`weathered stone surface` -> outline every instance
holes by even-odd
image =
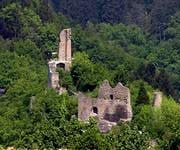
[[[162,99],[162,93],[160,92],[154,92],[154,97],[153,106],[158,108],[161,107]]]
[[[64,64],[64,68],[65,70],[69,70],[71,66],[72,55],[71,42],[71,29],[65,29],[61,31],[60,36],[59,51],[59,57],[58,59],[60,63]]]
[[[48,64],[48,87],[54,89],[61,94],[67,91],[66,90],[66,89],[60,86],[59,81],[60,83],[59,74],[60,73],[56,72],[57,67],[58,68],[62,68],[67,71],[69,71],[71,66],[72,57],[71,40],[71,29],[63,29],[65,30],[61,31],[60,36],[59,48],[58,59],[54,59],[49,61]]]
[[[57,71],[56,73],[56,62],[52,60],[53,61],[49,61],[48,64],[48,70],[49,68],[48,73],[48,77],[49,75],[48,80],[48,87],[51,88],[56,89],[56,90],[60,88],[59,81],[59,75]]]
[[[108,81],[106,79],[102,84],[99,89],[99,93],[98,98],[101,99],[109,99],[111,94],[112,94],[112,89]]]
[[[119,83],[117,85],[114,89],[110,86],[108,81],[107,80],[102,83],[102,84],[99,89],[99,93],[97,98],[91,98],[86,96],[81,93],[79,94],[78,99],[78,116],[79,120],[84,121],[88,121],[90,116],[98,118],[99,126],[100,130],[103,132],[107,130],[113,126],[111,124],[117,123],[120,121],[130,121],[132,118],[132,111],[130,99],[130,93],[128,88]]]
[[[101,132],[104,133],[109,132],[107,131],[111,130],[112,127],[117,125],[118,124],[114,122],[110,122],[106,120],[100,120],[98,124],[98,126]]]

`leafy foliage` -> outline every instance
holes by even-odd
[[[180,71],[180,41],[179,37],[180,21],[179,22],[180,15],[178,9],[179,1],[175,0],[170,1],[168,0],[163,1],[158,0],[134,1],[129,0],[125,1],[114,0],[110,1],[104,0],[75,1],[69,0],[53,1],[43,0],[1,0],[0,5],[1,10],[0,15],[0,88],[6,90],[0,97],[0,147],[13,146],[17,148],[28,149],[55,149],[59,148],[78,149],[146,149],[150,146],[150,141],[156,141],[157,148],[162,149],[178,149],[180,133],[179,123],[180,113],[179,114],[180,106],[173,98],[179,99],[180,95],[180,79],[179,75]],[[97,96],[98,86],[104,79],[108,79],[112,85],[121,82],[130,88],[133,111],[134,116],[131,123],[120,124],[112,129],[108,134],[101,134],[98,130],[95,119],[90,119],[89,123],[83,123],[78,121],[77,116],[77,99],[73,94],[73,92],[81,91],[86,92],[93,97]],[[51,52],[56,51],[58,46],[58,32],[67,27],[72,27],[72,39],[74,55],[71,71],[67,72],[58,69],[61,81],[60,85],[66,87],[69,93],[62,95],[58,95],[53,89],[47,89],[47,65],[46,61],[51,58]],[[151,106],[153,97],[153,90],[158,89],[170,97],[164,96],[161,108],[156,109]],[[49,2],[56,5],[56,10],[59,10],[74,20],[74,23],[60,13],[56,13]],[[83,26],[77,25],[76,22],[80,22]]]
[[[83,53],[76,53],[76,55],[74,57],[73,65],[71,73],[72,77],[74,82],[77,87],[78,90],[82,90],[86,91],[88,90],[92,90],[101,82],[106,79],[108,79],[110,78],[110,74],[109,74],[108,70],[107,70],[101,65],[97,64],[93,64],[89,59],[87,54]]]
[[[143,83],[141,83],[140,86],[138,95],[137,100],[137,104],[149,104],[150,102],[150,100],[147,92],[145,88]]]

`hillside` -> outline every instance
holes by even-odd
[[[135,24],[142,28],[144,31],[148,31],[153,34],[157,34],[155,35],[159,37],[164,35],[163,31],[167,28],[170,18],[178,11],[180,7],[180,3],[179,0],[123,0],[125,1],[119,0],[87,0],[89,1],[80,0],[76,1],[72,0],[52,0],[48,2],[52,4],[57,12],[61,12],[76,22],[77,22],[83,25],[86,25],[89,21],[95,23],[100,23],[104,22],[109,23],[121,23],[128,24],[130,25]]]
[[[163,6],[161,0],[155,1],[133,1],[128,0],[123,3],[119,1],[80,1],[76,2],[69,0],[53,1],[39,0],[18,0],[15,2],[11,0],[1,0],[0,5],[0,105],[0,146],[4,147],[11,146],[18,148],[38,149],[49,148],[55,149],[59,148],[78,149],[147,149],[152,141],[155,141],[157,149],[178,149],[180,145],[180,106],[178,102],[180,98],[180,13],[179,0],[167,0],[163,2]],[[131,100],[133,111],[133,118],[131,123],[121,123],[106,134],[100,133],[96,125],[96,121],[93,119],[87,124],[78,121],[77,116],[77,99],[73,92],[81,91],[92,97],[96,97],[99,86],[106,78],[113,87],[120,81],[131,90]],[[59,32],[65,28],[72,28],[73,65],[70,72],[58,70],[60,77],[62,80],[60,84],[68,90],[67,94],[59,95],[52,89],[47,88],[48,78],[48,71],[47,62],[53,57],[52,52],[58,52]],[[164,96],[161,108],[155,109],[152,105],[154,91],[162,91]],[[161,30],[161,23],[165,23]],[[144,14],[149,16],[140,16]]]

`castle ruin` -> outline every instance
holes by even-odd
[[[106,132],[110,130],[114,125],[121,121],[131,121],[132,117],[132,111],[130,99],[130,92],[128,88],[124,86],[120,83],[117,84],[116,87],[112,88],[107,80],[105,80],[100,86],[98,96],[97,98],[92,98],[88,97],[81,93],[78,96],[78,119],[81,121],[88,122],[88,121],[90,117],[94,117],[96,118],[98,122],[98,126],[101,132]],[[62,68],[66,71],[69,71],[71,66],[72,60],[71,39],[71,29],[65,29],[61,31],[60,36],[58,58],[53,59],[48,62],[48,84],[49,88],[53,88],[54,89],[60,94],[66,92],[66,89],[60,86],[59,72],[58,74],[57,69],[58,68]]]
[[[78,119],[81,121],[89,122],[88,121],[90,117],[95,117],[98,121],[98,126],[101,132],[106,132],[110,130],[114,125],[121,121],[131,121],[132,117],[132,111],[130,99],[130,92],[128,88],[124,86],[119,82],[116,86],[115,88],[112,88],[107,80],[105,80],[100,86],[98,96],[97,98],[92,98],[88,97],[81,93],[79,94],[78,109]]]
[[[59,73],[55,70],[58,68],[62,68],[66,71],[69,71],[71,66],[72,58],[71,40],[71,29],[65,29],[60,32],[60,38],[59,47],[58,58],[53,59],[48,62],[48,87],[51,88],[55,89],[56,91],[60,93],[60,94],[65,92],[66,90],[65,88],[61,87],[59,83],[60,81],[59,77]]]

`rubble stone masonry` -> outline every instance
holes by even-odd
[[[92,117],[96,117],[98,121],[100,131],[102,132],[106,132],[111,129],[111,127],[121,121],[131,121],[132,117],[132,111],[130,99],[130,92],[128,88],[124,86],[120,83],[117,84],[115,88],[112,88],[107,80],[106,80],[100,85],[98,97],[96,98],[92,98],[88,97],[81,93],[79,94],[78,103],[78,116],[79,120],[83,121],[88,122],[89,118]]]

